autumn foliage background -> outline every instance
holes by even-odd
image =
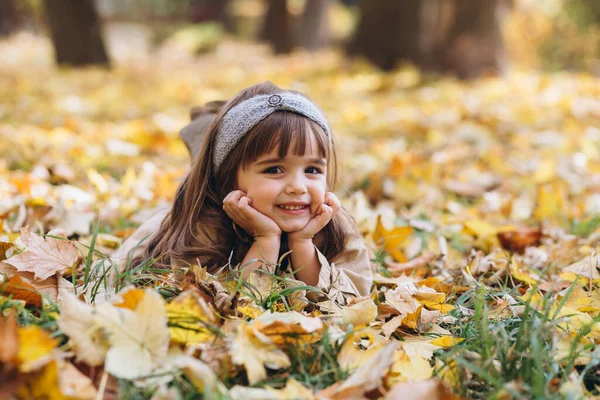
[[[365,57],[347,55],[343,45],[356,29],[358,9],[335,3],[330,11],[332,43],[316,50],[297,48],[286,54],[273,54],[274,45],[257,40],[257,27],[266,10],[260,1],[234,1],[231,11],[239,25],[237,36],[213,22],[192,25],[137,15],[127,21],[106,17],[102,21],[111,66],[57,67],[54,48],[44,27],[43,4],[33,1],[23,29],[0,39],[0,397],[70,399],[120,398],[349,399],[374,398],[585,398],[599,395],[600,225],[600,23],[576,1],[512,2],[501,22],[504,55],[500,64],[464,81],[451,72],[400,60],[385,72]],[[191,107],[232,96],[244,87],[265,80],[306,93],[322,107],[336,133],[342,172],[338,193],[355,218],[371,251],[377,271],[372,294],[344,306],[307,302],[301,289],[289,290],[281,280],[267,275],[246,284],[229,268],[214,276],[198,265],[184,271],[154,270],[151,261],[118,275],[107,258],[159,204],[168,204],[189,165],[189,153],[177,134],[188,122]],[[290,1],[292,15],[305,3]]]

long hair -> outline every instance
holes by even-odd
[[[247,167],[259,157],[272,151],[278,146],[278,153],[282,158],[290,151],[298,155],[303,155],[310,135],[314,132],[321,155],[328,160],[327,186],[330,191],[334,189],[336,178],[336,155],[323,129],[315,122],[301,115],[287,111],[276,111],[253,127],[230,152],[216,172],[213,161],[215,141],[222,118],[233,107],[254,96],[280,93],[285,91],[270,82],[264,82],[250,87],[240,92],[221,108],[206,132],[207,136],[199,153],[194,159],[189,173],[178,189],[170,212],[150,239],[143,254],[133,261],[133,266],[150,257],[156,258],[158,267],[169,268],[176,262],[199,261],[205,266],[218,267],[228,264],[233,249],[233,266],[242,261],[249,248],[250,244],[239,237],[233,227],[232,221],[222,209],[222,202],[228,193],[236,189],[238,169]],[[342,210],[319,233],[315,239],[315,244],[328,259],[333,261],[342,254],[351,236],[358,234],[355,225],[346,211]],[[294,149],[289,148],[295,143]]]

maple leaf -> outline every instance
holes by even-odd
[[[149,375],[167,355],[169,336],[166,312],[163,300],[158,293],[146,288],[144,296],[137,304],[134,310],[115,306],[110,303],[105,303],[95,308],[93,321],[95,325],[101,327],[107,335],[110,347],[106,354],[105,367],[108,372],[117,377],[129,379],[137,379]]]
[[[26,271],[33,272],[36,279],[44,280],[58,272],[62,272],[72,267],[78,259],[78,255],[76,247],[70,241],[37,235],[25,229],[21,229],[21,239],[26,246],[27,250],[6,260],[5,262],[12,265],[20,271]],[[55,231],[51,231],[49,235],[57,233]]]

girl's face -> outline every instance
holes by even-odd
[[[237,173],[237,181],[238,189],[246,193],[248,197],[252,199],[252,207],[274,220],[284,232],[292,232],[301,230],[306,226],[324,200],[327,188],[327,162],[320,154],[316,139],[312,133],[307,141],[304,155],[296,155],[290,152],[282,159],[278,156],[277,145],[272,152],[262,155],[245,169],[240,167]],[[293,141],[288,148],[293,149],[295,144]]]

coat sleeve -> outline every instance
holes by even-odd
[[[361,238],[355,238],[349,244],[346,250],[341,256],[336,259],[337,263],[329,262],[326,258],[315,246],[321,266],[318,283],[316,287],[327,297],[343,305],[351,298],[369,295],[373,279],[373,273],[369,253],[364,243]],[[309,291],[307,294],[307,298],[312,301],[319,301],[325,299],[325,296]]]
[[[170,205],[157,206],[151,215],[130,237],[126,239],[116,251],[111,255],[111,259],[115,262],[121,272],[123,272],[126,268],[130,259],[132,259],[144,251],[151,235],[157,231],[162,221],[168,214],[170,210]]]

